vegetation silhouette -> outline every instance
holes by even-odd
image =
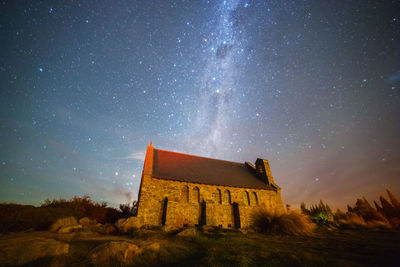
[[[328,204],[323,204],[322,199],[318,205],[312,205],[308,210],[304,201],[300,207],[303,214],[309,215],[314,222],[321,226],[335,226],[341,228],[363,228],[396,229],[400,229],[400,200],[391,191],[386,189],[390,202],[382,195],[379,197],[381,205],[374,201],[375,208],[367,201],[365,197],[359,198],[353,206],[347,205],[347,212],[344,212],[338,209],[333,213]]]

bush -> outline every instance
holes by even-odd
[[[321,202],[317,205],[312,205],[309,210],[308,208],[307,210],[305,203],[301,203],[301,210],[303,214],[308,215],[310,216],[313,221],[319,225],[328,225],[333,223],[334,221],[334,214],[333,214],[331,209],[328,204],[324,204],[322,200],[319,201]]]
[[[138,206],[138,201],[134,201],[133,200],[132,205],[126,204],[120,204],[119,209],[120,207],[121,212],[119,217],[122,218],[128,218],[133,216],[137,216]]]
[[[106,207],[106,203],[97,203],[92,201],[87,195],[83,197],[75,197],[70,200],[60,199],[51,201],[47,199],[40,207],[36,207],[29,205],[10,204],[0,203],[0,214],[3,214],[0,218],[0,233],[24,231],[32,229],[37,230],[47,230],[58,219],[72,216],[78,219],[86,217],[101,223],[113,223],[119,218],[120,214],[115,208]]]
[[[47,229],[59,218],[72,216],[76,216],[73,210],[68,210],[57,208],[46,208],[36,207],[28,205],[8,204],[0,204],[0,214],[3,214],[0,218],[0,233],[23,231],[32,229],[39,230],[43,230]]]
[[[89,196],[85,195],[86,196],[80,197],[75,196],[70,200],[60,199],[51,201],[47,198],[40,208],[54,208],[61,209],[66,211],[70,210],[76,218],[80,218],[87,217],[96,221],[103,224],[107,222],[114,222],[120,217],[120,213],[116,209],[108,207],[106,202],[98,203],[91,200]]]
[[[355,206],[351,208],[351,213],[357,214],[358,216],[362,217],[365,222],[375,221],[379,221],[387,223],[387,222],[386,218],[371,206],[365,198],[364,197],[361,199],[357,199]]]
[[[391,229],[391,225],[386,221],[376,221],[378,220],[365,221],[363,217],[355,213],[348,213],[337,221],[338,226],[343,229],[367,229],[371,230],[384,229]]]
[[[375,208],[371,206],[365,197],[358,199],[353,207],[348,205],[347,209],[347,213],[342,212],[339,210],[334,214],[335,221],[338,226],[342,228],[349,228],[356,229],[354,228],[375,229],[383,229],[400,228],[400,210],[396,207],[400,207],[400,202],[397,197],[392,194],[388,189],[387,192],[389,196],[390,202],[386,200],[383,196],[380,196],[380,199],[382,207],[378,205],[377,201],[374,201]]]
[[[252,224],[255,229],[259,232],[263,233],[267,233],[289,235],[311,235],[315,226],[307,215],[295,211],[281,212],[272,211],[264,208],[260,208],[252,214]]]

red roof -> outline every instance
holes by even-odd
[[[221,160],[190,155],[162,150],[154,149],[153,162],[153,169],[152,171],[153,177],[172,180],[187,182],[207,184],[238,187],[258,189],[274,189],[260,179],[259,179],[256,171],[242,163]]]

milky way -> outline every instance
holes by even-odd
[[[314,203],[322,199],[335,207],[344,207],[365,194],[368,200],[376,199],[387,187],[399,195],[400,185],[399,88],[400,84],[399,53],[399,3],[395,1],[235,1],[94,1],[55,2],[51,1],[2,1],[0,5],[0,195],[0,201],[38,204],[47,198],[69,198],[75,195],[89,194],[93,199],[116,205],[136,198],[146,149],[151,139],[156,148],[241,162],[254,161],[259,157],[269,159],[276,183],[281,186],[284,202],[296,207],[301,202]]]

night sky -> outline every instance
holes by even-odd
[[[240,162],[255,161],[257,157],[268,159],[277,184],[281,186],[284,203],[297,207],[303,201],[310,204],[323,200],[335,207],[344,207],[364,195],[370,200],[377,199],[386,188],[400,194],[400,120],[399,97],[400,82],[399,37],[399,1],[280,1],[161,1],[0,1],[0,201],[39,205],[47,198],[69,198],[75,195],[89,194],[95,201],[105,201],[114,206],[137,198],[145,152],[151,139],[156,148]]]

